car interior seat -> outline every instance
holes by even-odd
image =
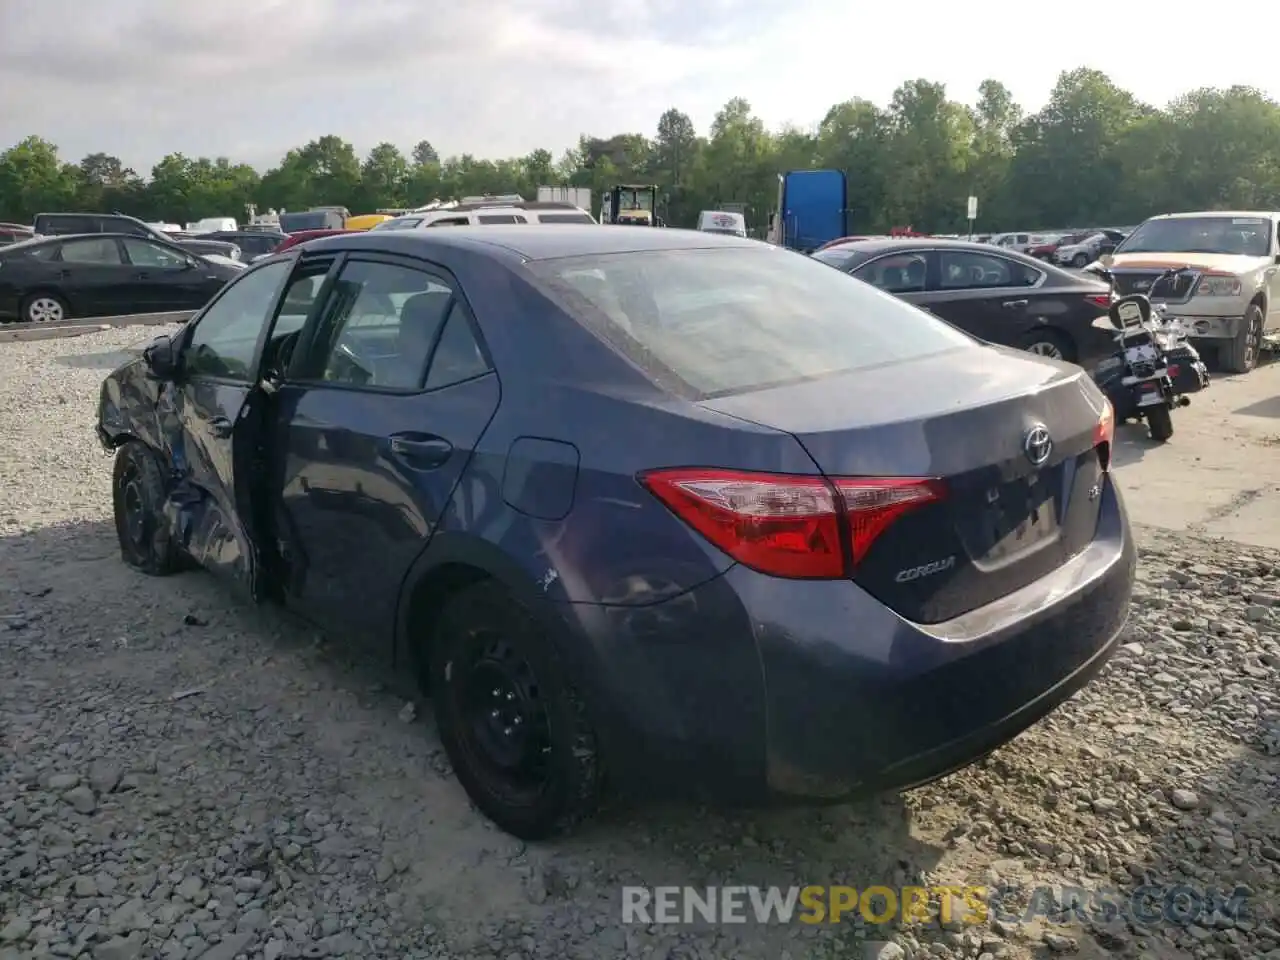
[[[429,353],[453,297],[452,291],[442,290],[416,294],[405,301],[400,312],[400,322],[397,337],[397,385],[404,386],[406,380],[424,376]]]

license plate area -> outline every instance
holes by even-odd
[[[1147,344],[1128,346],[1125,351],[1125,360],[1131,364],[1137,362],[1153,362],[1157,360],[1158,355],[1154,346]]]
[[[962,540],[973,563],[980,568],[990,568],[1005,564],[1015,557],[1054,539],[1059,531],[1058,469],[1052,469],[990,487],[980,493],[981,500],[960,524]]]

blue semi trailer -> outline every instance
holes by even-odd
[[[844,172],[837,170],[797,170],[780,174],[777,205],[769,226],[767,239],[772,243],[805,253],[809,253],[826,243],[847,235],[847,182]]]

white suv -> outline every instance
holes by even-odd
[[[446,226],[557,223],[590,224],[596,223],[589,213],[573,205],[548,202],[532,202],[518,205],[497,205],[485,206],[462,204],[449,208],[411,212],[376,225],[372,230],[399,230]]]

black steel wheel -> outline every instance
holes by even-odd
[[[447,601],[439,616],[430,649],[430,686],[440,737],[460,782],[477,808],[502,829],[524,840],[539,840],[568,830],[594,811],[602,787],[595,736],[585,708],[554,646],[530,615],[497,584],[486,582],[466,588]]]
[[[164,475],[156,455],[141,441],[128,441],[117,451],[113,474],[113,502],[116,530],[124,562],[150,575],[161,576],[176,572],[180,567],[180,560],[161,514],[166,494]]]

